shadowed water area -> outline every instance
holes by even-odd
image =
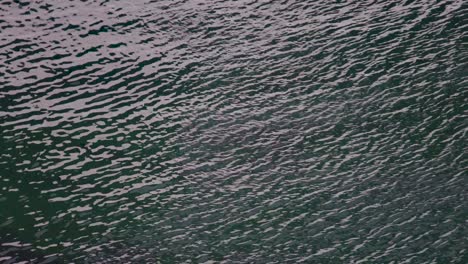
[[[307,1],[301,0],[279,1],[165,1],[15,1],[0,1],[0,263],[468,263],[467,103],[468,99],[468,5],[462,1]]]

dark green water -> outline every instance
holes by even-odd
[[[468,263],[467,103],[468,99],[468,6],[462,1],[252,1],[110,1],[0,1],[0,263]]]

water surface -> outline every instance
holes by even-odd
[[[467,107],[468,9],[464,1],[252,1],[111,1],[96,0],[90,1],[0,1],[0,262],[65,263],[371,263],[468,263],[466,123]]]

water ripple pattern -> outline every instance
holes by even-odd
[[[406,0],[344,1],[184,0],[132,1],[128,0],[54,1],[0,0],[0,263],[468,263],[467,114],[468,88],[468,6],[465,1]]]

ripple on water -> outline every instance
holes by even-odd
[[[327,1],[147,1],[139,3],[100,1],[0,2],[0,190],[0,261],[7,263],[31,261],[102,263],[153,262],[325,263],[400,262],[437,263],[463,263],[467,261],[466,200],[466,84],[466,5],[461,1],[352,1],[331,3]]]

